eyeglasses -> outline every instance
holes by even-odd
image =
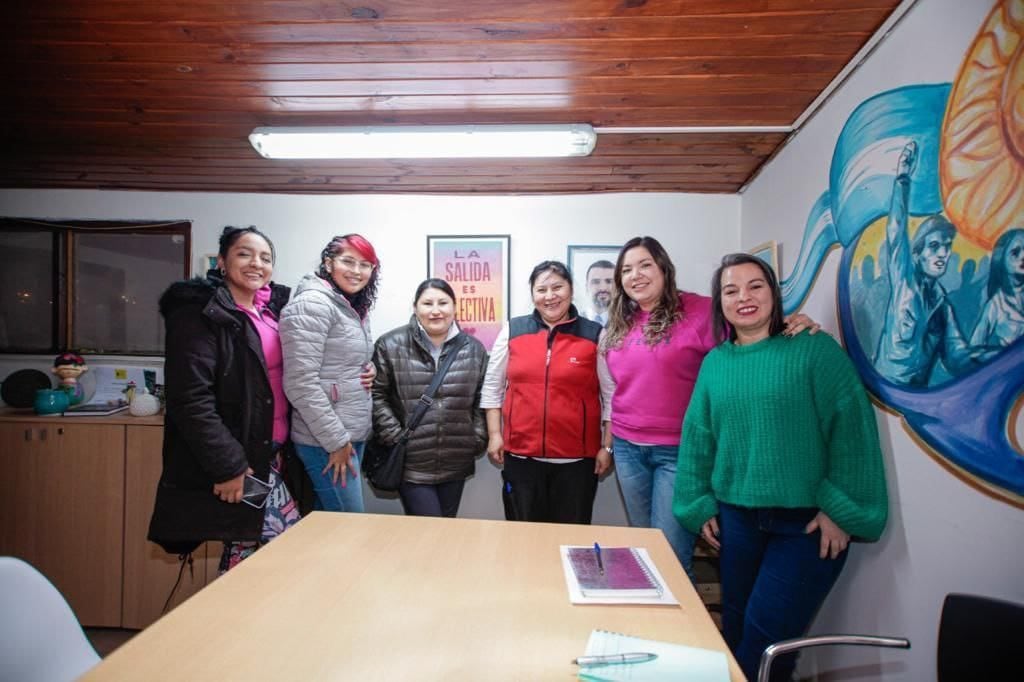
[[[343,257],[335,257],[334,259],[347,269],[353,271],[357,270],[361,272],[368,273],[372,272],[375,267],[375,265],[367,261],[358,261],[350,257],[347,256]]]

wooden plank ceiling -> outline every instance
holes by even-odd
[[[602,133],[591,157],[559,160],[329,161],[265,160],[251,148],[246,137],[255,126],[492,123],[590,123],[596,127],[785,126],[793,123],[900,3],[896,0],[473,0],[434,3],[423,0],[366,0],[364,4],[326,0],[34,0],[7,7],[8,35],[1,48],[8,103],[0,113],[5,148],[0,163],[0,187],[38,187],[302,193],[403,192],[430,193],[537,193],[634,191],[736,192],[784,140],[783,133]]]

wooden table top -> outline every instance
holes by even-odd
[[[649,529],[316,512],[121,647],[88,674],[85,679],[263,680],[407,680],[571,680],[578,672],[571,659],[582,654],[592,628],[726,651],[733,681],[744,678],[661,532]],[[645,546],[681,606],[613,605],[573,605],[569,602],[559,552],[559,544],[589,545],[596,541],[606,546]]]

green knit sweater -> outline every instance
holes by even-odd
[[[818,507],[850,536],[872,541],[879,539],[887,520],[886,482],[874,414],[850,359],[828,334],[804,334],[791,339],[777,336],[747,346],[722,343],[705,357],[683,426],[673,504],[674,515],[689,531],[698,532],[703,524],[718,513],[718,500],[741,507]]]

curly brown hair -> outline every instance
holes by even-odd
[[[613,294],[602,344],[603,351],[619,347],[633,327],[636,313],[641,307],[626,294],[622,284],[622,271],[626,254],[632,249],[642,247],[648,250],[664,277],[664,288],[643,329],[645,342],[652,346],[662,341],[668,333],[671,327],[683,317],[684,311],[676,284],[675,268],[664,247],[653,236],[633,237],[623,245],[615,265]]]

